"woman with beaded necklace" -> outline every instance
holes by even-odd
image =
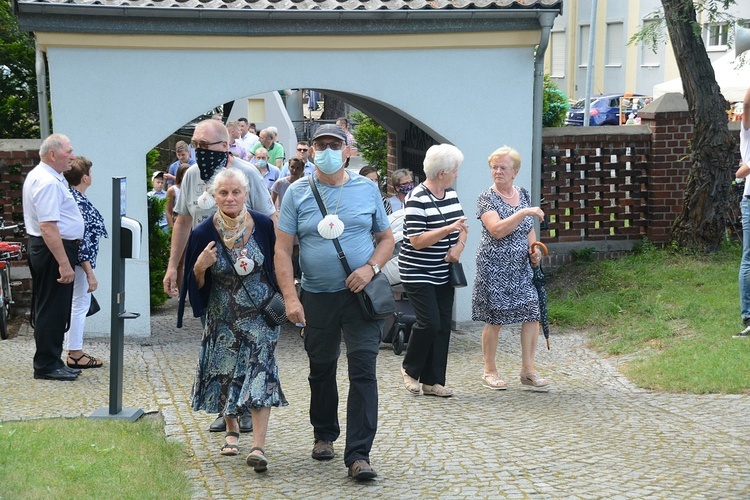
[[[494,390],[505,390],[508,384],[501,379],[495,362],[499,333],[502,325],[521,323],[521,351],[522,365],[519,377],[521,384],[535,390],[543,391],[549,388],[550,382],[538,375],[535,368],[534,355],[538,342],[540,313],[537,292],[532,282],[531,261],[536,265],[541,261],[541,253],[538,249],[532,250],[531,244],[535,242],[534,217],[543,220],[544,212],[538,207],[532,206],[527,189],[516,187],[513,182],[521,167],[521,157],[515,149],[505,146],[493,152],[488,159],[493,184],[478,197],[477,215],[482,224],[482,235],[476,258],[476,272],[472,300],[472,320],[485,322],[482,334],[482,351],[484,360],[483,387]]]
[[[193,230],[187,245],[185,272],[187,287],[194,316],[199,317],[205,313],[205,322],[192,396],[193,409],[214,413],[223,412],[227,433],[219,454],[233,456],[239,454],[239,414],[250,411],[253,423],[253,445],[245,461],[257,472],[264,472],[268,465],[264,449],[271,406],[285,406],[287,402],[280,385],[275,355],[280,327],[270,328],[262,318],[258,308],[278,289],[273,266],[275,236],[273,223],[269,217],[244,207],[249,190],[246,176],[238,169],[230,167],[219,172],[209,184],[209,192],[215,199],[218,209],[214,216],[204,221]],[[180,320],[184,310],[184,299],[177,312]]]

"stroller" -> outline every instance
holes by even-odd
[[[386,318],[380,340],[385,343],[391,343],[394,352],[397,356],[402,353],[411,333],[411,329],[416,320],[413,308],[406,298],[400,278],[398,267],[398,255],[403,239],[404,210],[398,210],[389,216],[390,226],[392,230],[396,244],[392,257],[381,270],[388,280],[396,298],[396,310],[392,317]]]

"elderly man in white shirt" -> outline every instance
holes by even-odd
[[[66,381],[76,380],[81,370],[67,367],[61,359],[65,331],[69,328],[78,246],[84,233],[84,222],[77,204],[63,175],[69,169],[75,156],[69,139],[61,134],[53,134],[44,140],[39,153],[41,161],[27,176],[23,185],[23,202],[26,231],[29,236],[29,265],[33,282],[33,297],[31,321],[37,346],[33,361],[34,379],[42,379]]]

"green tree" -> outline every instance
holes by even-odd
[[[731,201],[731,183],[736,166],[734,156],[736,148],[735,138],[729,133],[726,112],[730,106],[721,94],[713,69],[701,36],[702,32],[697,13],[705,13],[707,22],[728,22],[732,18],[726,13],[735,0],[661,0],[663,13],[654,12],[649,17],[663,22],[666,26],[682,81],[685,97],[694,127],[691,155],[688,160],[693,164],[687,180],[682,211],[673,224],[671,232],[672,243],[677,247],[692,251],[711,252],[717,251],[725,233],[725,215]],[[654,22],[650,29],[640,31],[631,38],[630,43],[641,41],[653,47],[664,41],[663,25]]]
[[[16,18],[12,11],[11,0],[0,0],[0,138],[38,138],[40,133],[35,65],[35,45],[33,35],[20,31]]]
[[[563,127],[566,114],[570,107],[568,96],[560,90],[557,86],[551,79],[549,75],[544,75],[543,102],[543,127]]]
[[[385,129],[368,116],[359,112],[355,112],[350,115],[355,126],[352,132],[356,142],[359,153],[371,166],[376,167],[379,171],[381,178],[385,175],[385,171],[387,167],[387,133]]]

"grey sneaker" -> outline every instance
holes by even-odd
[[[316,439],[313,447],[312,454],[312,458],[316,460],[331,460],[334,456],[333,442],[324,440]]]
[[[733,338],[741,338],[745,339],[750,338],[750,326],[747,326],[744,330],[733,336]]]

